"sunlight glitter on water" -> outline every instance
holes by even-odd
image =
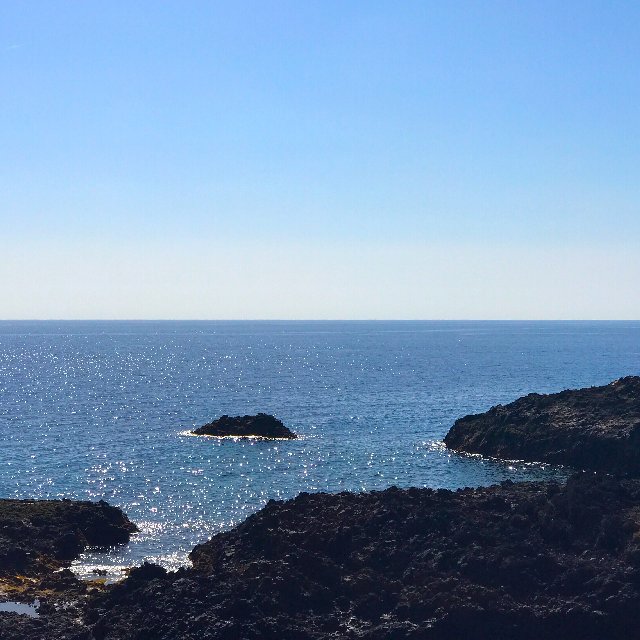
[[[637,347],[640,323],[365,323],[225,323],[153,322],[0,323],[0,427],[4,439],[0,454],[0,496],[104,500],[121,508],[142,528],[129,545],[103,553],[88,551],[73,568],[85,574],[108,565],[116,572],[150,558],[170,568],[186,562],[191,547],[245,519],[271,499],[292,498],[300,492],[383,489],[391,485],[453,488],[494,483],[508,478],[529,479],[563,476],[564,470],[461,456],[443,449],[442,439],[457,417],[510,401],[530,391],[544,392],[603,383],[640,369]],[[275,415],[302,438],[285,441],[197,436],[189,431],[221,415],[245,415],[262,411]]]

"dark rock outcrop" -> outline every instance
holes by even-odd
[[[640,474],[640,377],[630,376],[615,381],[605,386],[565,391],[549,395],[530,394],[504,406],[499,405],[482,414],[467,416],[457,420],[445,438],[445,443],[450,449],[508,459],[516,459],[563,464],[584,469],[604,470],[610,473],[623,473]]]
[[[100,581],[93,584],[80,580],[68,569],[60,569],[68,565],[88,546],[106,547],[128,542],[130,535],[138,529],[120,509],[109,505],[103,501],[98,502],[59,500],[22,500],[0,499],[0,598],[4,601],[39,602],[38,617],[33,618],[13,613],[0,613],[0,636],[1,640],[58,639],[91,640],[90,631],[82,621],[83,609],[92,592],[105,587]]]
[[[387,639],[504,639],[623,640],[640,624],[640,481],[584,473],[573,476],[564,486],[554,483],[512,483],[472,490],[395,489],[361,494],[303,494],[287,502],[272,502],[233,530],[218,535],[192,551],[193,567],[169,574],[147,566],[108,591],[91,597],[84,619],[96,639],[253,639],[326,640],[338,638]]]
[[[63,500],[24,500],[0,499],[0,576],[23,575],[40,575],[66,565],[75,558],[88,546],[109,546],[128,542],[130,535],[138,529],[119,508],[111,506],[103,501],[96,502]]]
[[[225,415],[214,421],[194,430],[193,433],[197,435],[246,437],[251,436],[272,439],[294,439],[298,437],[280,421],[273,416],[263,413],[255,415],[249,415],[233,417]]]

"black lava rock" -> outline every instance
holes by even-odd
[[[63,500],[22,500],[0,499],[0,592],[2,598],[27,603],[40,603],[35,617],[13,612],[0,612],[0,639],[5,640],[97,640],[83,619],[87,596],[94,590],[104,587],[100,584],[93,585],[80,580],[68,569],[59,569],[66,566],[87,546],[110,546],[126,542],[137,528],[121,510],[106,503]]]
[[[225,415],[214,421],[194,430],[193,433],[197,435],[246,437],[251,436],[272,439],[294,439],[298,437],[280,421],[273,416],[263,413],[255,415],[249,415],[233,417]]]
[[[232,530],[217,535],[191,552],[193,567],[164,575],[153,570],[90,598],[87,616],[97,636],[109,640],[153,638],[159,640],[183,639],[264,638],[300,640],[328,640],[337,638],[454,640],[460,638],[538,640],[626,640],[640,621],[640,481],[582,472],[570,478],[565,486],[553,482],[511,483],[471,490],[392,489],[360,494],[304,494],[284,502],[273,501]]]
[[[98,502],[61,500],[24,500],[0,499],[0,577],[17,574],[39,576],[67,564],[88,546],[109,546],[128,542],[131,534],[138,529],[119,508],[111,506],[103,501]]]
[[[601,470],[611,473],[640,474],[640,377],[629,376],[600,387],[564,391],[550,395],[530,394],[504,406],[497,405],[485,413],[467,416],[457,420],[445,438],[445,444],[452,450],[509,459],[516,459],[563,464],[583,469]]]

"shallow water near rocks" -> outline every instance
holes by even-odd
[[[83,576],[95,578],[94,569],[106,570],[111,578],[123,576],[121,569],[149,559],[172,569],[186,562],[188,550],[217,532],[238,523],[271,499],[285,499],[304,491],[357,491],[398,486],[458,487],[484,485],[507,479],[563,478],[568,471],[541,465],[484,460],[449,453],[440,442],[455,419],[534,391],[542,393],[606,383],[621,376],[640,373],[640,322],[53,322],[0,322],[0,427],[4,445],[0,452],[0,497],[103,499],[124,509],[141,530],[127,547],[85,553],[73,568]],[[194,437],[188,431],[220,416],[262,412],[274,414],[301,437],[291,441]]]
[[[39,617],[37,610],[39,603],[36,599],[32,604],[28,604],[15,601],[10,601],[0,602],[0,612],[13,613],[25,615],[36,618]]]

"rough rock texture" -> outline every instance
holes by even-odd
[[[138,530],[121,510],[102,501],[98,502],[61,500],[22,500],[0,499],[0,576],[23,575],[39,575],[66,565],[88,546],[108,546],[128,542],[131,533]]]
[[[95,590],[105,588],[100,584],[91,584],[78,579],[71,571],[65,569],[39,578],[30,578],[22,582],[19,589],[11,589],[12,585],[11,581],[0,581],[0,591],[4,600],[8,600],[31,603],[38,602],[37,613],[38,617],[34,618],[14,613],[0,613],[0,639],[5,640],[29,640],[33,638],[52,640],[92,640],[91,631],[82,621],[87,600]]]
[[[499,405],[482,414],[467,416],[457,420],[445,438],[445,445],[454,450],[504,458],[564,464],[579,468],[604,470],[610,473],[640,474],[640,377],[630,376],[615,381],[605,386],[565,391],[550,395],[530,394],[505,406]]]
[[[39,618],[32,618],[14,613],[0,613],[0,639],[27,640],[31,638],[90,640],[90,630],[81,621],[87,599],[93,591],[103,589],[101,581],[92,584],[79,580],[67,569],[59,570],[75,558],[88,546],[108,546],[128,542],[130,536],[137,528],[121,510],[102,501],[96,503],[92,502],[61,500],[20,500],[0,499],[0,601],[15,600],[22,602],[40,601]]]
[[[265,438],[274,438],[295,439],[297,436],[284,425],[281,421],[270,415],[263,413],[259,413],[256,415],[249,415],[233,417],[225,415],[214,421],[194,430],[193,433],[198,435],[223,436],[237,436],[241,437],[254,436]]]
[[[576,474],[564,485],[552,483],[510,483],[474,490],[391,489],[364,494],[304,494],[285,502],[272,502],[234,529],[216,536],[192,551],[193,568],[171,573],[153,565],[144,565],[122,583],[90,598],[84,619],[95,639],[231,639],[326,640],[339,638],[380,639],[507,639],[619,640],[632,637],[640,622],[640,481],[590,474]]]

